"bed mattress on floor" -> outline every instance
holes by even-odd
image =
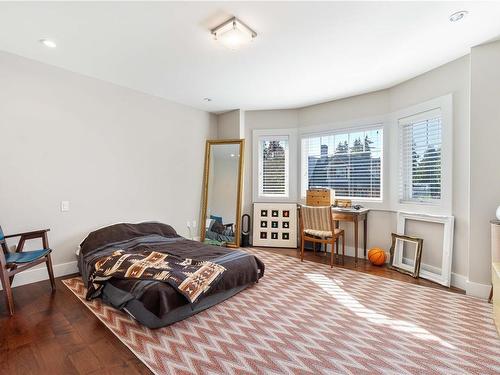
[[[78,264],[84,281],[87,285],[89,274],[96,260],[118,249],[143,249],[168,253],[181,258],[210,261],[224,266],[226,270],[218,282],[203,296],[195,303],[189,303],[186,298],[167,283],[153,280],[121,279],[109,279],[103,290],[102,297],[104,302],[128,313],[141,323],[151,328],[158,328],[186,318],[231,297],[259,280],[264,275],[264,264],[256,257],[241,250],[208,245],[180,237],[169,225],[157,223],[142,223],[140,224],[117,224],[91,233],[81,244]]]

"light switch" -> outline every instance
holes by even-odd
[[[69,201],[61,201],[61,212],[65,212],[69,211]]]

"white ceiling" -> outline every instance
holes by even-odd
[[[122,2],[92,3],[78,2],[28,3],[0,3],[0,49],[13,53],[208,111],[218,112],[233,109],[265,109],[298,107],[386,88],[469,53],[470,47],[500,36],[500,2],[362,2],[177,2],[173,3],[157,2],[142,3]],[[228,50],[212,39],[209,30],[232,15],[239,17],[259,34],[250,45],[238,51]],[[466,9],[470,13],[462,22],[452,23],[447,20],[452,12]],[[50,38],[57,42],[57,49],[49,49],[37,42],[42,38]],[[204,102],[203,97],[212,97],[212,102]]]

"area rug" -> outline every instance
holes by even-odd
[[[81,278],[72,278],[63,282],[154,374],[435,374],[500,374],[500,341],[492,321],[492,306],[485,301],[437,289],[429,288],[311,262],[301,262],[296,258],[278,255],[261,250],[249,250],[266,263],[266,273],[261,281],[226,301],[188,319],[165,328],[151,330],[137,323],[127,315],[103,304],[100,300],[84,301],[85,291]]]

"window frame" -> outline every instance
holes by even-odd
[[[297,129],[253,129],[252,146],[252,162],[253,160],[252,170],[253,202],[292,202],[296,201],[297,195],[297,177],[294,169],[297,164]],[[283,196],[268,196],[260,194],[260,150],[260,141],[264,138],[269,139],[274,137],[278,139],[288,138],[288,161],[287,165],[288,171],[288,194]]]
[[[395,155],[391,160],[391,206],[394,210],[421,213],[448,215],[452,215],[453,141],[452,93],[397,111],[392,114],[391,149],[395,151]],[[402,200],[401,193],[401,186],[404,172],[402,166],[403,146],[401,142],[402,128],[406,125],[401,120],[422,115],[425,119],[425,113],[431,113],[436,110],[440,110],[441,120],[441,198],[435,201],[429,200]]]
[[[300,135],[300,188],[300,197],[302,201],[306,199],[307,184],[305,182],[307,170],[304,158],[305,152],[302,141],[307,138],[354,133],[378,129],[383,131],[381,139],[382,144],[381,155],[380,178],[380,198],[362,197],[350,197],[336,196],[337,198],[344,199],[350,199],[354,202],[380,204],[384,202],[385,187],[385,163],[384,163],[386,151],[387,130],[383,119],[376,121],[369,121],[362,125],[355,125],[339,128],[332,127],[326,128],[320,131],[312,132],[305,132]]]

